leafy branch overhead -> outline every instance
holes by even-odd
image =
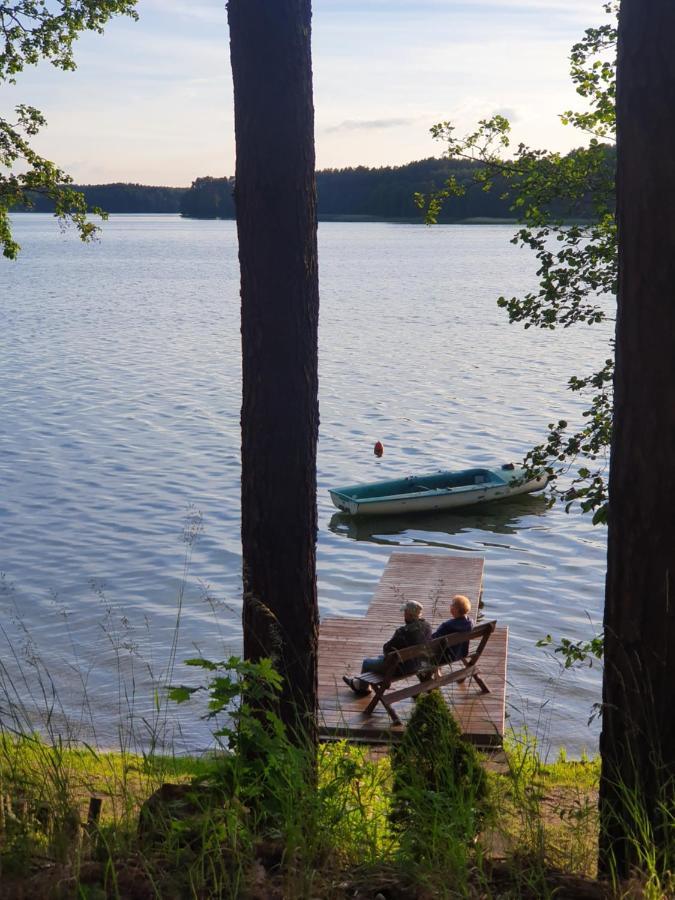
[[[609,2],[603,7],[613,20],[597,28],[588,29],[571,51],[571,79],[588,106],[584,112],[565,111],[560,121],[583,131],[588,144],[566,154],[533,149],[522,143],[512,149],[510,123],[501,115],[480,121],[475,132],[458,138],[450,121],[437,124],[431,129],[433,137],[444,142],[448,159],[469,160],[479,164],[470,185],[450,177],[441,190],[415,198],[429,225],[436,222],[446,200],[463,194],[472,187],[488,191],[499,190],[521,223],[511,242],[532,249],[538,261],[538,288],[520,297],[500,297],[497,304],[506,310],[510,321],[545,329],[597,324],[613,317],[617,282],[617,237],[614,213],[615,179],[615,76],[618,2]],[[571,376],[567,387],[588,397],[583,424],[574,430],[563,420],[550,424],[547,439],[529,452],[525,462],[533,469],[542,467],[549,473],[552,493],[569,506],[578,503],[583,511],[593,513],[594,523],[606,522],[607,499],[606,471],[611,432],[613,345],[601,370],[582,377]],[[572,472],[571,483],[562,489],[556,479],[566,472]]]
[[[86,30],[102,33],[105,25],[113,16],[121,14],[136,18],[136,0],[61,0],[55,3],[44,0],[17,0],[11,3],[0,3],[0,32],[4,43],[0,57],[0,82],[16,83],[16,77],[26,67],[44,60],[63,70],[74,70],[73,44],[79,33]],[[84,196],[71,188],[72,179],[54,163],[39,155],[32,147],[30,141],[46,124],[44,116],[32,106],[21,104],[16,107],[13,122],[0,116],[0,243],[5,257],[15,259],[20,248],[13,238],[9,214],[12,209],[30,208],[34,195],[44,195],[53,202],[55,214],[62,224],[73,223],[83,241],[91,240],[98,228],[86,218],[87,206]],[[89,211],[103,215],[98,208]]]

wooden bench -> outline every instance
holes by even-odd
[[[473,678],[482,693],[490,693],[489,689],[480,675],[478,664],[486,645],[496,626],[496,620],[475,626],[470,632],[456,633],[434,639],[426,643],[392,651],[384,656],[384,671],[380,673],[362,673],[357,676],[360,681],[369,684],[374,692],[374,697],[364,711],[367,715],[372,713],[378,703],[382,703],[395,726],[402,723],[393,707],[393,703],[456,682],[460,683]],[[479,644],[462,659],[452,661],[447,653],[451,648],[476,640]],[[419,669],[409,674],[398,674],[402,665],[412,660],[422,660]],[[417,676],[417,683],[391,691],[393,684]],[[450,669],[454,662],[460,662],[463,668],[455,670]]]

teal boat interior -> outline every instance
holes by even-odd
[[[495,471],[483,468],[474,468],[455,472],[442,471],[431,475],[411,476],[401,479],[377,482],[340,488],[331,492],[344,499],[353,501],[440,491],[444,492],[457,489],[482,488],[508,484],[512,477],[512,473],[507,477],[502,477]]]

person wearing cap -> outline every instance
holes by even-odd
[[[456,633],[471,631],[474,627],[472,619],[468,615],[471,609],[471,602],[465,595],[454,595],[450,607],[451,618],[443,622],[432,635],[432,639]],[[466,656],[469,650],[469,643],[467,642],[447,648],[444,654],[446,661],[450,662],[459,660]]]
[[[367,658],[362,661],[361,673],[370,672],[378,673],[384,671],[384,654],[419,644],[425,643],[430,639],[431,628],[428,622],[422,617],[423,607],[419,602],[410,600],[401,605],[405,624],[396,629],[392,637],[383,646],[383,655],[372,658]],[[370,685],[357,677],[351,677],[344,675],[343,680],[355,693],[363,695],[370,693]],[[420,660],[413,659],[400,664],[397,675],[412,674],[419,668]]]

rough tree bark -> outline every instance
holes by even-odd
[[[267,655],[275,658],[285,681],[280,716],[293,730],[300,725],[314,740],[317,685],[317,610],[315,557],[316,531],[316,450],[318,431],[318,377],[317,368],[318,288],[315,168],[310,30],[311,0],[229,0],[228,9],[234,89],[236,148],[235,198],[241,275],[243,384],[242,425],[242,527],[244,602],[244,655],[253,661]]]
[[[673,828],[675,760],[675,245],[675,57],[675,4],[670,0],[622,0],[619,29],[617,119],[617,215],[619,234],[619,279],[613,437],[609,488],[610,496],[605,621],[605,669],[603,699],[600,866],[606,874],[615,866],[622,877],[640,860],[629,835],[635,832],[633,801],[637,799],[652,828],[661,863],[673,865]]]

